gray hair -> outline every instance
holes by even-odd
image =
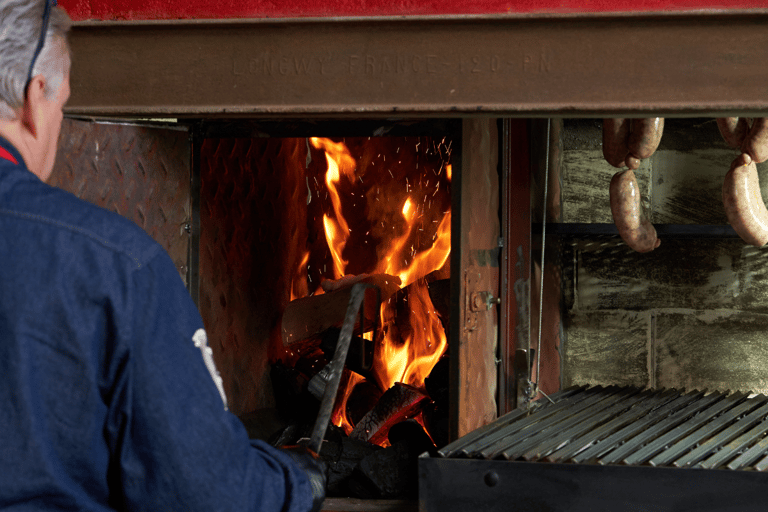
[[[29,70],[42,28],[42,18],[46,0],[0,0],[0,118],[12,120],[16,118],[16,111],[24,104],[26,83]],[[53,99],[70,68],[69,48],[66,37],[72,22],[63,9],[52,7],[50,14],[49,23],[44,46],[35,64],[32,76],[42,74],[46,81],[46,98]]]

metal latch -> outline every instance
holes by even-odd
[[[500,304],[501,300],[499,297],[494,297],[492,293],[488,291],[483,291],[479,292],[473,292],[470,297],[470,309],[474,312],[486,311],[491,309],[495,305]]]

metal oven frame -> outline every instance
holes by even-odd
[[[462,118],[464,143],[501,118],[502,204],[501,248],[489,246],[486,239],[458,260],[457,283],[452,291],[458,318],[478,317],[498,327],[499,415],[515,407],[514,354],[531,341],[531,188],[537,186],[530,169],[540,167],[528,144],[543,133],[541,120],[525,118],[656,116],[674,117],[757,116],[768,112],[768,9],[742,11],[699,11],[666,13],[458,16],[260,20],[200,20],[148,22],[78,22],[70,37],[73,56],[72,95],[65,114],[79,118],[292,119],[396,119]],[[481,337],[463,329],[451,343],[456,410],[452,414],[453,438],[467,433],[473,426],[464,419],[487,382],[460,378],[472,370],[472,353],[494,345],[490,326]],[[470,300],[498,285],[501,306],[498,319]],[[496,250],[501,267],[475,280],[468,278],[470,267]],[[640,477],[664,479],[665,473],[645,468],[622,468],[615,479]],[[472,231],[468,207],[455,223],[454,236],[468,236]],[[578,473],[603,470],[562,467],[558,485],[568,487]],[[475,471],[453,461],[434,461],[436,470],[450,472]],[[526,467],[527,478],[539,482],[538,469]],[[731,489],[743,484],[721,480],[718,485]],[[608,495],[621,493],[609,484]],[[509,504],[501,492],[498,502]]]

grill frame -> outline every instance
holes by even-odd
[[[764,510],[768,502],[763,486],[768,483],[764,462],[768,461],[768,397],[743,393],[639,389],[630,387],[581,387],[565,389],[553,396],[553,404],[543,400],[529,410],[519,408],[441,449],[434,458],[424,454],[419,460],[421,510],[509,510],[509,502],[525,510],[721,510],[737,507],[741,510]],[[675,467],[675,462],[697,451],[705,452],[686,467]],[[665,450],[678,450],[674,458],[667,458],[665,466],[655,466],[649,461],[664,459]],[[578,458],[591,451],[594,456]],[[600,452],[601,442],[608,446]]]
[[[421,511],[501,511],[520,510],[584,512],[604,511],[678,511],[683,510],[712,511],[732,510],[749,511],[764,511],[768,505],[768,497],[765,492],[768,475],[762,472],[736,471],[717,469],[684,469],[643,466],[607,466],[580,464],[464,459],[449,459],[433,458],[424,453],[419,460],[419,505]]]

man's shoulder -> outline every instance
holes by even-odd
[[[132,265],[139,268],[163,250],[146,232],[133,222],[122,216],[80,199],[70,193],[36,180],[30,180],[25,183],[18,183],[11,195],[6,197],[0,204],[0,215],[24,223],[37,226],[44,231],[63,233],[70,233],[83,243],[79,244],[84,250],[90,247],[99,247],[105,250],[121,254],[133,261]]]

